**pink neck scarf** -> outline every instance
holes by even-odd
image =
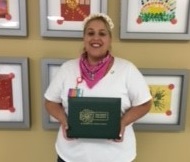
[[[81,56],[79,65],[80,65],[81,76],[86,82],[88,87],[91,88],[97,83],[98,83],[98,81],[102,79],[106,73],[108,69],[108,67],[112,59],[112,57],[110,53],[108,51],[108,54],[100,61],[95,65],[90,65],[87,58],[87,54],[85,53],[84,52]]]

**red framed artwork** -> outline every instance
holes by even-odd
[[[107,13],[107,0],[40,0],[40,11],[41,17],[40,21],[41,27],[41,36],[46,37],[58,37],[77,38],[81,38],[82,36],[83,21],[89,14],[94,13]]]
[[[25,36],[27,35],[26,22],[26,0],[0,0],[0,36]]]
[[[14,58],[0,57],[0,129],[25,129],[30,127],[29,112],[29,99],[28,80],[28,59],[26,58]]]

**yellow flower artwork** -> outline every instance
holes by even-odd
[[[177,23],[176,14],[176,0],[141,0],[141,10],[138,18],[137,19],[137,23],[140,24],[144,22],[172,22],[170,23],[175,24]]]
[[[172,90],[174,89],[174,85],[172,84],[168,85],[150,85],[149,88],[150,86],[150,91],[153,98],[153,103],[151,108],[150,113],[165,113],[166,115],[170,115],[172,114],[171,107]]]

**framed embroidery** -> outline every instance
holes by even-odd
[[[41,26],[41,36],[46,37],[58,37],[77,38],[82,38],[83,21],[85,17],[92,13],[97,13],[101,12],[103,13],[107,13],[107,0],[40,0],[40,10],[41,18],[40,22]]]
[[[121,14],[120,37],[122,39],[147,39],[170,40],[190,40],[190,1],[188,0],[179,1],[175,0],[135,0],[137,1],[131,0],[121,0]]]
[[[29,100],[28,79],[28,59],[26,58],[12,58],[0,57],[0,128],[9,129],[23,129],[28,128],[30,127],[29,104]]]
[[[13,0],[15,1],[9,0],[0,0],[0,36],[25,36],[27,35],[26,22],[26,1],[24,0]]]
[[[135,126],[136,130],[145,130],[168,131],[179,131],[184,129],[185,123],[185,115],[187,103],[189,75],[189,71],[184,69],[140,69],[144,76],[150,88],[150,92],[151,92],[153,98],[152,102],[152,106],[150,112],[135,123]]]

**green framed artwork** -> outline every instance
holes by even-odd
[[[190,0],[183,0],[179,1],[175,0],[140,0],[136,1],[132,0],[121,0],[120,4],[121,6],[121,16],[120,23],[121,21],[120,30],[120,39],[145,39],[166,40],[190,40]]]

